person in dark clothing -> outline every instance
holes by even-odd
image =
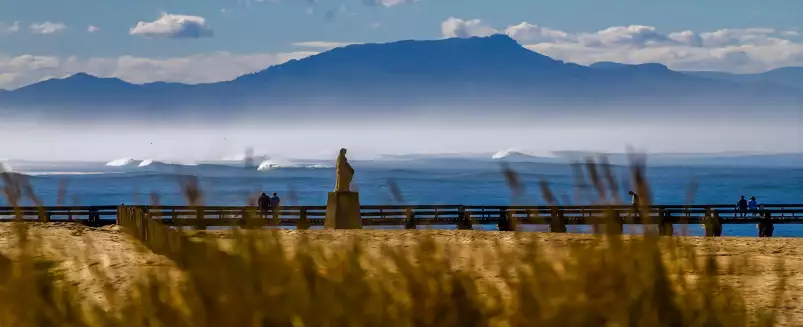
[[[262,192],[258,200],[258,205],[260,209],[261,214],[263,217],[267,217],[271,210],[271,199],[266,193]]]
[[[741,196],[739,201],[737,203],[737,211],[740,215],[741,218],[745,218],[747,214],[748,205],[748,201],[746,200],[744,196]]]
[[[631,196],[631,204],[634,208],[638,208],[640,203],[639,202],[640,200],[638,194],[632,191],[631,191],[627,193]]]
[[[627,192],[629,193],[627,194],[631,196],[631,204],[633,213],[631,213],[635,216],[638,216],[639,212],[640,199],[639,198],[638,194],[632,191]]]

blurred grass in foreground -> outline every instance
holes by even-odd
[[[699,251],[683,244],[682,238],[658,237],[647,228],[644,237],[626,238],[609,233],[589,244],[571,243],[558,253],[549,252],[540,245],[535,234],[516,234],[515,246],[494,246],[476,254],[478,263],[483,256],[495,259],[498,264],[491,268],[501,282],[481,284],[479,272],[454,265],[458,244],[443,244],[421,232],[406,246],[385,245],[373,256],[359,236],[346,240],[340,247],[313,241],[304,234],[291,240],[278,231],[246,232],[233,228],[233,247],[224,251],[217,242],[149,220],[139,208],[120,207],[119,218],[125,232],[154,252],[170,258],[182,272],[177,276],[158,270],[145,270],[126,298],[108,284],[105,296],[110,309],[82,300],[78,290],[56,272],[55,263],[42,261],[38,251],[41,241],[27,231],[25,223],[15,223],[17,244],[12,256],[0,256],[0,326],[163,326],[167,327],[268,326],[595,326],[774,326],[778,312],[767,310],[748,315],[743,297],[717,278],[723,272],[755,269],[749,262],[731,262],[724,267],[711,256],[699,257]],[[600,203],[612,203],[617,193],[608,166],[589,163],[587,175]],[[30,194],[26,185],[6,179],[8,203],[17,203],[23,194]],[[650,192],[640,165],[633,168],[634,190],[646,195]],[[193,179],[184,189],[191,204],[203,203]],[[512,185],[518,185],[515,172],[505,167],[505,177]],[[776,309],[782,299],[784,278],[774,294]],[[99,269],[92,269],[98,284],[108,280]],[[551,202],[551,193],[543,182],[544,196]],[[642,196],[642,205],[648,205],[648,196]],[[515,194],[521,192],[518,186],[511,186]],[[243,219],[256,219],[257,212]]]

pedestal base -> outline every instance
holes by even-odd
[[[329,192],[328,197],[324,227],[326,229],[362,229],[362,222],[360,212],[360,206],[358,192]]]

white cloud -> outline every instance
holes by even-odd
[[[794,41],[795,31],[780,31],[769,28],[720,29],[715,31],[697,32],[688,30],[665,33],[652,26],[635,25],[625,26],[615,26],[592,32],[571,33],[524,22],[498,29],[478,19],[465,20],[452,17],[443,22],[441,32],[444,37],[460,37],[485,36],[497,33],[505,33],[530,49],[558,59],[584,64],[607,61],[636,64],[641,63],[661,63],[678,70],[714,70],[741,73],[754,73],[787,66],[803,66],[803,43]]]
[[[14,57],[0,55],[0,88],[12,89],[51,78],[62,77],[76,73],[83,72],[102,77],[116,77],[134,83],[143,83],[160,81],[190,83],[204,83],[230,80],[245,74],[262,70],[270,66],[280,64],[292,59],[300,59],[317,53],[309,51],[274,53],[237,54],[225,52],[202,54],[185,57],[163,58],[158,59],[154,58],[127,56],[107,58],[89,58],[23,55]]]
[[[32,33],[37,34],[54,34],[59,32],[67,28],[67,26],[61,23],[55,23],[48,21],[41,23],[34,23],[30,25],[30,29]]]
[[[420,0],[363,0],[364,5],[375,6],[393,7],[398,5],[411,4],[415,2],[418,2]]]
[[[20,29],[20,22],[18,21],[13,22],[15,23],[9,24],[8,24],[0,22],[0,35],[7,34],[12,34],[18,32]]]
[[[461,37],[484,36],[488,36],[499,32],[479,19],[472,19],[466,20],[450,17],[441,24],[441,32],[444,37]]]
[[[550,40],[548,41],[569,40],[570,38],[569,34],[565,32],[523,22],[519,24],[509,26],[505,29],[505,33],[517,40],[538,41],[543,41]]]
[[[213,33],[212,29],[208,26],[205,18],[199,16],[179,15],[164,13],[158,20],[151,22],[140,21],[134,27],[130,29],[130,34],[150,38],[194,38],[211,37]]]
[[[355,44],[360,44],[353,42],[340,42],[318,41],[309,41],[305,42],[297,42],[292,44],[295,46],[309,48],[313,48],[324,49],[326,50],[345,46]]]
[[[92,25],[91,25],[87,27],[87,32],[92,33],[98,32],[100,29],[99,27]]]

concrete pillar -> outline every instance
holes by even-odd
[[[359,197],[357,192],[329,192],[328,197],[324,227],[326,229],[362,229],[362,223],[360,209]]]

